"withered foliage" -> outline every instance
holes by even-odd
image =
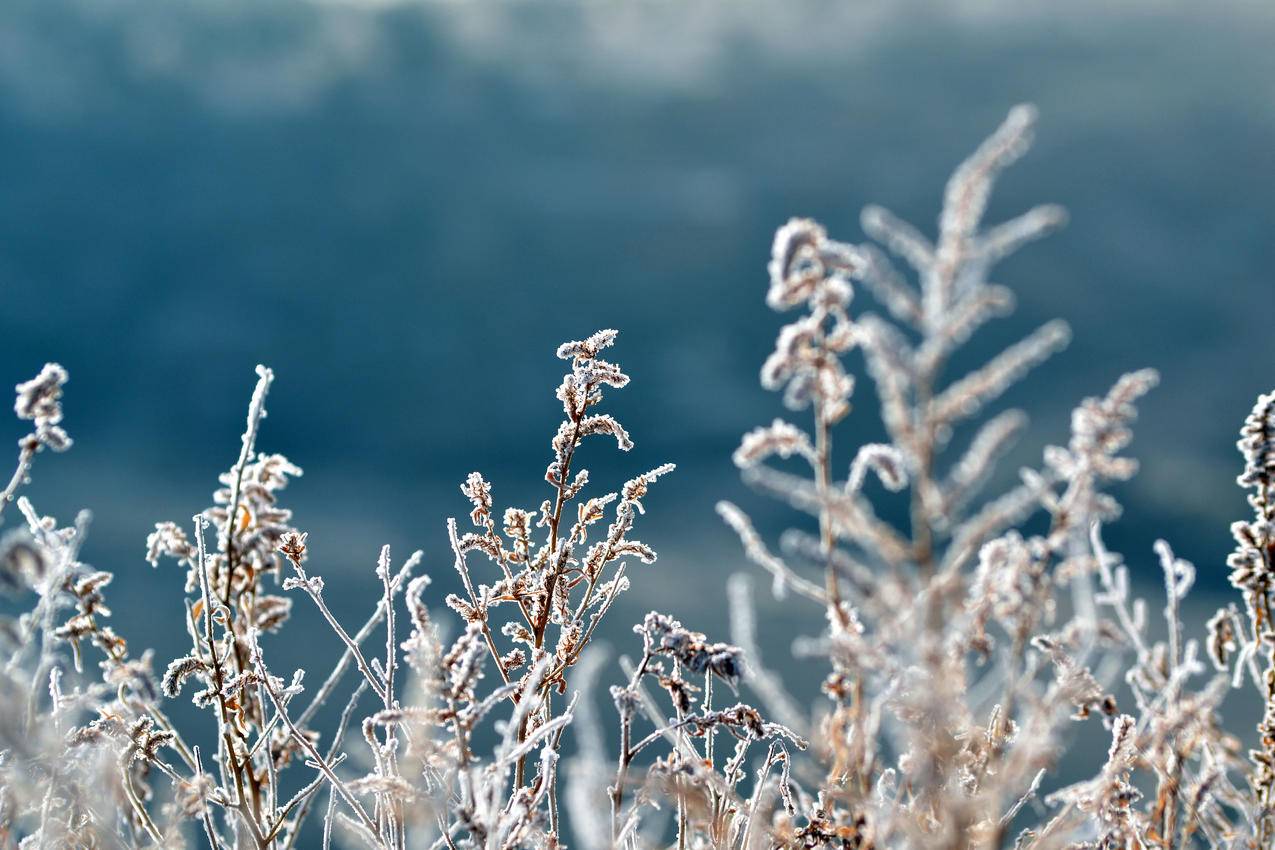
[[[603,401],[630,380],[607,356],[618,335],[611,329],[560,346],[562,422],[551,438],[543,501],[498,509],[493,484],[476,471],[459,486],[469,516],[446,522],[458,592],[434,594],[419,551],[398,562],[384,546],[368,576],[380,599],[363,623],[342,623],[311,564],[324,558],[281,500],[300,467],[256,447],[273,375],[261,366],[238,455],[205,509],[187,522],[158,522],[145,547],[157,581],[184,595],[185,632],[156,650],[135,651],[110,623],[109,574],[79,561],[88,515],[65,527],[17,496],[38,453],[72,446],[62,425],[65,370],[53,363],[16,389],[15,413],[30,424],[0,510],[16,499],[23,519],[0,538],[0,587],[23,613],[0,623],[0,848],[180,848],[287,850],[298,847],[445,848],[836,848],[841,849],[1270,848],[1275,828],[1275,394],[1260,396],[1240,435],[1252,518],[1235,524],[1229,577],[1241,600],[1194,628],[1180,614],[1196,570],[1158,541],[1165,628],[1151,628],[1121,558],[1104,547],[1101,527],[1121,513],[1106,487],[1136,474],[1128,449],[1137,402],[1158,380],[1151,370],[1128,374],[1074,410],[1067,445],[1052,446],[1003,493],[986,493],[996,465],[1027,425],[1024,412],[991,410],[1005,390],[1068,342],[1066,325],[1050,321],[969,373],[950,378],[947,367],[976,330],[1013,309],[1013,292],[988,278],[997,261],[1064,222],[1059,208],[1045,205],[990,228],[982,224],[994,178],[1028,150],[1035,113],[1021,106],[950,178],[934,241],[879,206],[863,211],[867,245],[836,241],[815,221],[793,218],[774,239],[766,304],[797,317],[783,327],[759,377],[793,414],[747,433],[733,456],[747,483],[809,517],[772,545],[734,503],[718,509],[779,597],[814,624],[802,635],[764,635],[825,668],[821,697],[805,707],[761,658],[752,584],[742,573],[729,579],[730,643],[653,611],[641,620],[605,701],[599,627],[656,553],[635,535],[649,493],[674,467],[661,464],[614,487],[595,489],[583,462],[590,451],[635,445]],[[333,655],[318,673],[271,671],[265,650],[281,641],[306,640],[310,657],[322,646],[289,624],[295,605],[310,606],[330,626]],[[887,441],[834,452],[834,436],[850,414],[859,359],[877,394]],[[1221,721],[1223,696],[1251,684],[1264,711],[1251,751]],[[1065,747],[1082,736],[1110,743],[1088,779],[1067,785],[1055,778]],[[178,728],[169,709],[172,700],[191,699],[204,728]],[[856,289],[866,289],[883,313],[852,309]]]

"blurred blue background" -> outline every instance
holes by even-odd
[[[781,515],[741,486],[728,458],[742,432],[781,413],[779,401],[756,384],[781,319],[763,306],[770,235],[789,215],[815,216],[838,238],[860,241],[859,209],[878,201],[931,231],[947,174],[1021,100],[1040,105],[1037,147],[1000,182],[989,217],[996,221],[1048,200],[1071,210],[1070,227],[1003,264],[995,278],[1019,293],[1019,311],[976,337],[967,367],[1055,315],[1072,322],[1074,344],[1001,403],[1026,406],[1034,428],[1005,466],[1000,487],[1067,433],[1069,409],[1131,368],[1158,366],[1164,383],[1145,403],[1134,449],[1143,473],[1120,491],[1127,517],[1108,537],[1148,582],[1160,581],[1149,544],[1162,535],[1199,566],[1205,599],[1224,594],[1229,521],[1245,514],[1234,436],[1255,395],[1274,386],[1275,8],[1268,3],[901,3],[358,4],[268,0],[7,0],[0,8],[0,356],[10,385],[57,359],[70,370],[65,422],[77,445],[68,456],[41,456],[29,493],[39,509],[67,520],[82,506],[96,514],[85,558],[119,573],[112,597],[122,632],[150,644],[180,623],[181,571],[143,563],[144,539],[156,520],[185,520],[208,503],[218,473],[233,464],[258,361],[278,374],[259,446],[286,454],[307,471],[285,494],[345,617],[360,621],[378,593],[372,569],[380,544],[423,549],[441,594],[453,581],[443,519],[468,512],[457,485],[475,468],[494,482],[497,504],[539,505],[549,440],[558,421],[556,344],[606,326],[622,329],[615,355],[635,379],[612,403],[638,445],[628,456],[596,443],[585,459],[602,486],[671,459],[680,469],[653,493],[638,535],[661,552],[659,564],[639,570],[619,623],[657,605],[710,631],[724,624],[723,577],[745,567],[736,542],[711,511],[716,498],[738,498],[771,530]],[[845,464],[855,444],[881,436],[867,380],[838,441]],[[293,663],[304,646],[276,650]]]

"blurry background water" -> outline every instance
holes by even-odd
[[[662,552],[659,564],[634,571],[635,589],[614,621],[625,624],[655,605],[719,635],[726,619],[720,585],[744,560],[711,508],[718,497],[739,498],[769,531],[785,513],[746,493],[728,459],[741,433],[782,411],[756,378],[781,319],[762,305],[771,233],[791,214],[816,216],[839,238],[859,240],[858,209],[877,201],[931,230],[946,175],[1018,101],[1035,101],[1042,113],[1036,149],[1001,181],[989,217],[999,220],[1045,200],[1068,206],[1072,225],[1003,265],[995,278],[1018,291],[1019,311],[977,337],[967,367],[1055,315],[1073,323],[1075,343],[1001,403],[1026,406],[1034,426],[999,478],[1002,487],[1050,441],[1065,440],[1070,407],[1132,367],[1159,366],[1164,383],[1145,403],[1134,451],[1144,471],[1120,492],[1127,516],[1108,536],[1152,594],[1159,577],[1149,546],[1161,534],[1200,566],[1203,605],[1224,597],[1229,520],[1244,515],[1234,434],[1257,393],[1275,385],[1272,215],[1275,201],[1275,8],[1266,3],[1026,4],[655,3],[351,4],[272,0],[9,0],[0,6],[0,376],[11,385],[57,359],[72,373],[65,400],[73,453],[39,458],[30,494],[39,509],[67,520],[82,506],[96,514],[85,558],[118,574],[112,597],[120,630],[143,645],[180,635],[180,571],[146,566],[143,543],[155,520],[185,520],[208,503],[218,473],[233,464],[258,361],[277,370],[260,447],[285,453],[307,471],[286,493],[344,619],[360,622],[378,592],[371,567],[384,541],[400,555],[421,546],[440,593],[455,583],[442,522],[468,512],[457,485],[475,468],[494,481],[497,504],[539,505],[549,440],[558,420],[556,343],[611,325],[622,330],[615,356],[635,378],[612,405],[638,444],[628,456],[598,442],[585,454],[600,486],[671,459],[680,467],[650,498],[639,536]],[[840,438],[841,458],[881,433],[867,380]],[[768,612],[767,653],[785,653],[792,630],[813,630],[814,611]],[[298,640],[268,649],[287,670],[314,644]],[[160,643],[161,667],[179,648]]]

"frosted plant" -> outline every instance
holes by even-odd
[[[623,452],[633,448],[628,432],[609,414],[598,412],[605,388],[622,389],[630,378],[600,354],[616,340],[616,330],[602,330],[582,341],[563,343],[556,355],[571,365],[556,393],[565,415],[551,443],[552,457],[544,476],[551,493],[537,509],[509,507],[496,524],[491,485],[475,471],[460,488],[473,507],[469,517],[474,530],[459,535],[455,520],[447,521],[454,559],[465,592],[445,601],[467,624],[467,631],[444,657],[462,665],[435,686],[447,705],[440,731],[453,737],[460,761],[436,777],[439,787],[448,790],[439,807],[451,820],[443,832],[469,833],[470,841],[496,846],[557,844],[560,840],[557,763],[565,725],[571,721],[576,695],[561,705],[557,696],[568,691],[568,677],[621,593],[629,589],[628,562],[653,563],[656,552],[631,536],[651,484],[674,469],[666,463],[625,482],[618,490],[584,498],[590,475],[578,462],[584,440],[594,436],[610,436]],[[480,766],[471,752],[474,724],[504,700],[515,706],[490,763]],[[475,579],[469,563],[470,554],[482,555],[494,568],[488,583]],[[500,681],[493,692],[482,697],[477,689],[478,677],[492,665]],[[428,633],[422,609],[413,641]]]
[[[56,363],[46,363],[37,377],[16,386],[15,412],[19,419],[32,421],[35,427],[33,431],[19,440],[19,459],[13,475],[0,496],[0,515],[15,496],[16,492],[28,479],[32,462],[36,453],[46,447],[58,453],[71,447],[72,441],[60,424],[63,416],[61,404],[62,386],[69,380],[65,369]]]
[[[536,509],[508,508],[497,526],[490,485],[476,472],[461,486],[475,531],[460,533],[453,519],[447,525],[463,593],[445,599],[466,626],[448,647],[424,600],[428,577],[411,577],[419,551],[395,571],[386,546],[375,567],[383,598],[375,612],[353,636],[325,603],[323,579],[307,571],[307,536],[291,526],[291,513],[277,505],[278,492],[301,471],[281,456],[256,453],[256,437],[272,375],[261,368],[237,465],[223,476],[212,507],[195,519],[194,542],[174,523],[160,523],[148,541],[148,560],[170,555],[186,567],[192,652],[171,662],[162,685],[174,697],[191,677],[205,685],[193,698],[212,712],[218,728],[220,775],[208,799],[224,798],[227,818],[221,842],[229,846],[293,846],[321,788],[330,790],[324,825],[325,843],[335,830],[367,846],[399,849],[416,831],[440,842],[492,846],[544,846],[558,843],[557,759],[575,698],[555,707],[555,696],[566,691],[567,677],[620,593],[628,587],[626,560],[654,561],[656,553],[630,535],[651,484],[673,469],[665,464],[626,482],[617,492],[582,498],[589,477],[576,458],[584,439],[610,435],[624,451],[633,447],[629,435],[613,417],[598,411],[604,387],[623,388],[629,378],[599,354],[613,343],[617,332],[608,330],[560,347],[557,355],[572,365],[557,392],[566,416],[551,444],[553,457],[544,477],[553,494]],[[281,588],[309,596],[344,646],[343,655],[303,710],[293,704],[304,691],[301,670],[287,682],[270,674],[259,637],[283,627],[292,601],[265,591],[263,577],[279,577],[284,562],[291,568]],[[351,666],[360,674],[332,743],[321,750],[313,719]],[[345,776],[344,734],[365,693],[377,706],[358,726],[372,766],[361,776]],[[280,795],[278,773],[299,762],[318,773],[286,802]],[[498,724],[499,742],[488,758],[480,757],[484,721],[508,708],[508,717]],[[475,579],[467,559],[475,552],[486,556],[494,568],[490,580]],[[385,655],[374,657],[361,646],[383,624]],[[396,602],[404,597],[411,629],[400,646]],[[205,549],[204,521],[217,527],[217,552]],[[218,830],[207,806],[189,805],[205,814],[209,831]],[[601,535],[592,531],[609,513],[612,518]],[[493,668],[498,681],[485,687],[485,673]]]
[[[767,721],[758,710],[741,702],[719,710],[713,707],[713,683],[718,680],[735,692],[744,664],[742,649],[724,643],[708,643],[704,635],[690,631],[671,618],[652,611],[635,630],[642,638],[643,652],[626,685],[611,688],[620,723],[620,746],[616,777],[609,790],[612,806],[611,841],[614,846],[636,846],[642,810],[654,806],[661,796],[676,800],[676,827],[679,848],[690,846],[694,834],[716,846],[750,845],[754,820],[771,801],[761,797],[771,771],[778,772],[778,792],[787,811],[795,811],[789,779],[790,748],[805,749],[808,743],[785,726]],[[745,778],[752,743],[768,745],[750,800],[741,797],[740,784]],[[632,765],[648,746],[667,746],[668,753],[655,759],[645,770],[645,780],[635,793],[630,790]],[[648,678],[666,692],[673,707],[673,717],[667,720],[643,684]],[[720,768],[715,745],[719,732],[734,742],[733,753],[722,755]],[[633,736],[634,721],[640,713],[655,728],[639,740]],[[702,699],[696,698],[696,681],[703,681]]]
[[[946,451],[959,427],[987,410],[1001,394],[1069,340],[1066,325],[1051,321],[965,376],[945,380],[945,365],[977,329],[1014,306],[1011,291],[987,280],[995,262],[1060,225],[1066,216],[1056,206],[1040,206],[1001,225],[982,227],[993,178],[1027,150],[1034,120],[1031,107],[1016,107],[998,130],[956,170],[947,187],[935,242],[879,206],[865,209],[861,223],[870,237],[914,270],[912,284],[877,246],[833,241],[816,222],[796,218],[777,231],[772,252],[768,306],[804,312],[784,328],[760,375],[763,387],[784,391],[785,406],[813,413],[812,434],[782,419],[746,435],[734,458],[750,484],[817,518],[818,535],[790,530],[773,551],[738,507],[723,501],[718,512],[739,535],[749,558],[770,574],[777,597],[788,591],[826,611],[827,631],[795,642],[797,652],[826,657],[831,669],[823,688],[831,703],[795,727],[819,744],[791,770],[800,813],[776,815],[767,826],[771,845],[858,847],[997,847],[1015,830],[1022,848],[1188,846],[1196,840],[1223,846],[1239,834],[1228,783],[1236,768],[1232,741],[1214,722],[1225,680],[1194,683],[1204,671],[1195,641],[1185,641],[1178,613],[1194,570],[1158,543],[1166,580],[1168,640],[1150,643],[1141,604],[1130,601],[1127,571],[1102,546],[1098,523],[1118,517],[1119,505],[1101,488],[1134,475],[1136,463],[1124,455],[1137,400],[1157,382],[1151,370],[1123,376],[1106,396],[1087,400],[1074,412],[1068,446],[1046,448],[1041,468],[1022,472],[1020,485],[992,498],[981,495],[996,463],[1027,424],[1021,411],[996,412],[976,429],[956,458]],[[889,444],[863,446],[840,468],[833,455],[833,427],[848,413],[853,383],[842,360],[858,348],[877,391]],[[1040,797],[1073,721],[1110,726],[1116,742],[1097,780]],[[904,529],[882,519],[870,499],[870,476],[890,490],[908,489],[910,521]],[[774,674],[754,668],[746,680],[771,711],[791,718],[794,709]],[[849,311],[855,284],[866,288],[890,317]],[[1121,713],[1115,678],[1131,653],[1124,684],[1133,695],[1135,712]],[[1032,800],[1054,812],[1042,827],[1021,829]],[[1046,532],[1028,534],[1017,526],[1042,509],[1050,518]],[[811,471],[805,479],[766,461],[798,457]],[[735,594],[736,623],[750,632],[747,597]],[[1237,643],[1233,618],[1221,616],[1221,648]],[[1155,788],[1145,798],[1133,776]]]
[[[309,542],[278,498],[299,469],[281,455],[258,452],[257,439],[273,374],[260,366],[238,458],[192,525],[159,522],[145,544],[150,564],[173,558],[185,571],[187,651],[166,658],[162,676],[152,674],[153,651],[134,656],[111,626],[103,591],[113,578],[76,560],[88,519],[64,529],[20,499],[27,527],[5,534],[0,552],[0,586],[14,594],[36,594],[34,608],[2,629],[7,662],[0,674],[0,847],[180,847],[195,832],[213,849],[302,847],[307,821],[317,820],[324,848],[337,837],[386,850],[439,843],[453,846],[546,847],[559,845],[557,763],[577,695],[562,701],[569,677],[616,598],[628,588],[627,563],[655,561],[655,552],[631,535],[651,485],[674,469],[669,463],[630,479],[614,492],[585,496],[589,478],[578,457],[585,438],[609,435],[626,452],[633,442],[618,421],[599,410],[604,387],[623,388],[628,376],[599,355],[614,342],[616,331],[602,331],[557,351],[571,366],[557,393],[565,411],[545,477],[552,495],[537,509],[508,508],[499,527],[492,514],[491,488],[477,472],[462,486],[476,531],[460,534],[454,521],[447,523],[464,595],[446,598],[464,624],[455,640],[446,644],[425,600],[429,579],[412,575],[422,559],[419,551],[396,568],[385,546],[374,569],[381,602],[358,630],[347,630],[325,602],[323,579],[308,570]],[[264,637],[284,634],[296,593],[317,607],[339,640],[338,654],[311,695],[300,669],[285,680],[272,674],[263,651]],[[39,448],[67,449],[59,396],[67,373],[51,364],[35,380],[17,386],[16,413],[36,426],[23,441],[6,503],[25,480]],[[211,754],[187,743],[162,706],[185,693],[206,713],[215,743]],[[348,693],[335,730],[315,724],[322,708],[341,689]],[[467,561],[476,552],[493,562],[490,578],[477,578]],[[385,636],[383,655],[364,646],[377,630]],[[407,605],[407,628],[399,625],[398,606]],[[352,688],[342,685],[349,670],[359,673]],[[85,675],[91,657],[101,676]],[[722,658],[705,662],[723,674]]]
[[[41,516],[24,496],[17,501],[26,526],[6,532],[0,545],[0,573],[4,590],[20,599],[34,595],[32,606],[15,620],[5,619],[0,630],[4,661],[0,671],[0,838],[5,846],[62,847],[132,846],[166,841],[152,814],[167,806],[152,788],[154,775],[163,774],[180,783],[179,773],[167,762],[174,752],[184,759],[197,758],[175,732],[161,705],[159,686],[152,672],[152,650],[134,654],[110,625],[104,590],[113,577],[78,560],[88,527],[89,515],[83,512],[72,527],[61,527],[53,517]],[[17,386],[17,417],[34,422],[35,431],[21,441],[18,466],[3,499],[7,503],[27,478],[33,457],[43,445],[60,452],[71,445],[62,427],[61,388],[68,378],[63,368],[49,363],[37,378]],[[180,837],[173,833],[167,846],[180,846]],[[88,676],[90,660],[99,672]]]
[[[581,454],[597,435],[629,452],[633,439],[601,403],[630,379],[603,355],[617,339],[610,329],[557,349],[569,366],[557,393],[565,415],[551,442],[544,501],[497,512],[492,485],[476,471],[461,485],[470,524],[446,523],[459,592],[435,595],[418,551],[398,563],[383,546],[369,575],[380,600],[356,629],[331,609],[309,540],[280,499],[301,468],[256,446],[273,374],[261,366],[237,457],[204,510],[187,523],[159,522],[144,547],[152,566],[171,558],[185,574],[155,573],[184,592],[185,635],[139,653],[113,628],[106,593],[113,577],[80,561],[89,515],[65,527],[17,495],[39,450],[71,447],[61,423],[65,371],[52,363],[16,389],[15,414],[31,424],[0,507],[16,499],[23,522],[0,537],[0,589],[19,616],[0,619],[0,849],[69,848],[271,850],[339,844],[385,850],[461,848],[751,850],[759,848],[1106,850],[1257,850],[1275,842],[1275,393],[1259,397],[1239,440],[1253,519],[1235,524],[1230,580],[1243,598],[1195,628],[1181,618],[1196,569],[1158,540],[1164,627],[1152,627],[1121,557],[1106,548],[1101,529],[1121,512],[1106,487],[1136,474],[1129,448],[1137,403],[1158,381],[1150,369],[1128,374],[1074,410],[1067,445],[1053,446],[1004,493],[986,494],[996,464],[1027,424],[1022,411],[990,411],[1000,394],[1067,341],[1065,325],[1049,322],[969,374],[947,380],[944,367],[977,328],[1012,308],[1010,291],[987,280],[995,262],[1063,221],[1049,205],[988,229],[981,222],[994,176],[1026,151],[1034,113],[1022,106],[950,179],[935,243],[879,207],[864,211],[864,230],[916,272],[911,283],[877,247],[833,241],[818,223],[795,218],[774,239],[767,304],[799,316],[783,328],[760,376],[792,412],[810,411],[809,428],[780,418],[745,435],[733,458],[749,483],[813,518],[770,545],[741,508],[724,501],[717,509],[780,596],[825,624],[794,639],[792,650],[825,666],[821,698],[805,708],[763,662],[749,578],[730,578],[731,642],[717,641],[655,611],[635,627],[642,654],[619,659],[623,680],[600,699],[606,654],[594,638],[630,581],[628,564],[656,558],[633,534],[651,486],[674,469],[662,464],[610,491],[592,492]],[[834,454],[836,427],[850,414],[857,354],[876,387],[888,441]],[[323,678],[272,673],[267,649],[299,636],[289,618],[296,601],[315,607],[331,631],[329,655],[308,635],[306,660]],[[1249,752],[1220,719],[1224,696],[1250,682],[1264,710]],[[1065,783],[1055,771],[1073,730],[1111,743],[1086,779]],[[166,705],[187,695],[204,725],[179,729]],[[850,310],[856,285],[868,290],[891,318]],[[907,522],[894,521],[890,501],[907,500]],[[988,414],[966,439],[957,430]]]
[[[1237,686],[1247,673],[1266,707],[1258,728],[1258,745],[1248,754],[1253,766],[1249,779],[1253,798],[1247,814],[1262,847],[1275,840],[1275,621],[1272,617],[1275,576],[1275,552],[1275,409],[1275,392],[1259,396],[1242,429],[1238,445],[1246,464],[1236,483],[1252,491],[1247,499],[1255,514],[1252,520],[1235,522],[1231,528],[1237,548],[1227,559],[1231,584],[1243,595],[1247,622],[1242,622],[1234,607],[1219,611],[1209,622],[1208,648],[1216,666],[1223,670],[1232,669]]]

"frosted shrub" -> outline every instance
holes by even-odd
[[[1105,396],[1085,400],[1075,412],[1068,445],[1047,447],[1040,467],[1021,471],[1019,486],[989,498],[981,494],[995,464],[1025,425],[1025,415],[1012,409],[990,415],[974,432],[963,455],[946,452],[955,431],[989,409],[1001,393],[1069,340],[1066,325],[1050,321],[973,372],[945,381],[944,365],[983,323],[1013,308],[1012,293],[986,279],[995,262],[1062,223],[1062,211],[1045,205],[990,229],[981,224],[994,177],[1027,150],[1035,114],[1020,106],[949,180],[935,243],[881,207],[865,208],[861,223],[870,237],[913,269],[913,284],[878,247],[833,241],[814,221],[793,219],[775,235],[767,303],[777,311],[800,310],[762,369],[762,385],[783,391],[787,408],[811,411],[813,436],[782,420],[747,435],[735,457],[749,483],[818,518],[818,536],[790,530],[773,552],[738,508],[724,501],[718,511],[739,534],[749,557],[771,574],[776,595],[786,590],[826,611],[827,632],[798,641],[798,650],[828,658],[827,701],[795,726],[822,744],[792,769],[779,806],[751,809],[776,845],[865,847],[1107,847],[1267,846],[1271,748],[1252,755],[1258,769],[1246,779],[1234,740],[1215,724],[1227,677],[1209,674],[1196,640],[1186,640],[1177,612],[1195,573],[1162,542],[1156,546],[1165,576],[1168,641],[1151,644],[1141,602],[1131,599],[1127,569],[1102,546],[1101,523],[1117,518],[1120,507],[1102,487],[1133,476],[1137,463],[1124,455],[1137,400],[1157,383],[1151,370],[1124,375]],[[852,387],[841,358],[857,347],[876,386],[889,444],[860,447],[841,480],[832,459],[832,427],[847,414]],[[1075,723],[1102,725],[1113,743],[1096,778],[1040,796]],[[1252,639],[1232,611],[1218,614],[1211,645],[1250,664],[1261,638],[1267,584],[1248,578]],[[888,490],[908,489],[911,522],[902,530],[878,518],[865,485],[871,470]],[[1262,487],[1266,433],[1252,418],[1246,427],[1249,486]],[[772,711],[792,715],[773,674],[752,671],[759,695]],[[854,283],[862,285],[890,316],[849,312]],[[806,479],[764,464],[769,455],[802,457],[812,471]],[[1047,514],[1047,531],[1033,535],[1017,529],[1037,511]],[[1263,531],[1250,532],[1251,552],[1264,551]],[[1115,697],[1121,670],[1132,706]],[[1257,553],[1232,560],[1261,563]]]
[[[674,469],[662,464],[610,490],[594,490],[583,457],[610,441],[627,453],[634,441],[602,403],[630,380],[605,354],[618,336],[609,329],[557,349],[569,366],[557,393],[564,419],[551,439],[543,502],[497,510],[493,485],[475,471],[461,485],[468,522],[446,521],[458,593],[434,594],[419,551],[401,560],[382,547],[369,574],[380,600],[362,623],[343,623],[329,607],[307,535],[281,500],[300,467],[257,446],[273,374],[260,366],[238,455],[205,509],[188,520],[157,523],[144,557],[185,594],[185,634],[138,653],[110,626],[109,575],[78,560],[89,519],[65,527],[17,497],[21,520],[0,538],[0,587],[21,615],[0,622],[0,848],[208,847],[217,850],[343,845],[376,848],[730,848],[1260,848],[1275,842],[1275,395],[1260,396],[1239,440],[1254,518],[1235,523],[1230,579],[1242,599],[1202,624],[1184,624],[1179,611],[1196,573],[1161,540],[1153,548],[1164,578],[1163,628],[1151,629],[1121,558],[1104,547],[1102,529],[1121,509],[1105,488],[1137,472],[1127,452],[1138,399],[1157,383],[1151,370],[1120,376],[1108,392],[1080,402],[1065,446],[1050,446],[1007,492],[987,494],[994,467],[1027,424],[1022,411],[994,409],[1000,395],[1068,341],[1066,325],[1050,321],[971,372],[951,379],[944,368],[978,328],[1013,309],[1012,291],[987,281],[995,262],[1063,223],[1062,210],[1045,205],[992,228],[981,222],[995,176],[1027,151],[1034,113],[1020,106],[949,180],[935,242],[878,206],[865,209],[862,226],[875,245],[837,241],[817,222],[794,218],[775,234],[766,304],[790,315],[760,373],[796,421],[778,419],[745,435],[733,457],[748,484],[811,519],[770,543],[732,502],[717,507],[777,596],[825,623],[791,640],[795,652],[825,667],[821,698],[804,707],[761,661],[750,580],[731,576],[729,643],[654,611],[637,624],[606,700],[601,684],[606,655],[592,645],[600,624],[656,553],[634,536],[650,490]],[[15,413],[29,423],[0,511],[16,498],[41,450],[66,450],[59,365],[16,387]],[[337,653],[297,671],[272,670],[266,647],[295,638],[288,621],[295,605],[313,606],[332,632]],[[834,452],[834,437],[851,410],[859,355],[875,388],[888,441]],[[1265,709],[1251,753],[1219,723],[1225,693],[1251,684]],[[1069,785],[1054,778],[1064,746],[1079,735],[1110,742],[1088,779]],[[174,724],[171,700],[192,700],[203,723]],[[881,499],[907,500],[909,521],[892,523]],[[884,314],[853,308],[856,289],[866,290]],[[948,450],[959,429],[969,428],[962,453]]]

